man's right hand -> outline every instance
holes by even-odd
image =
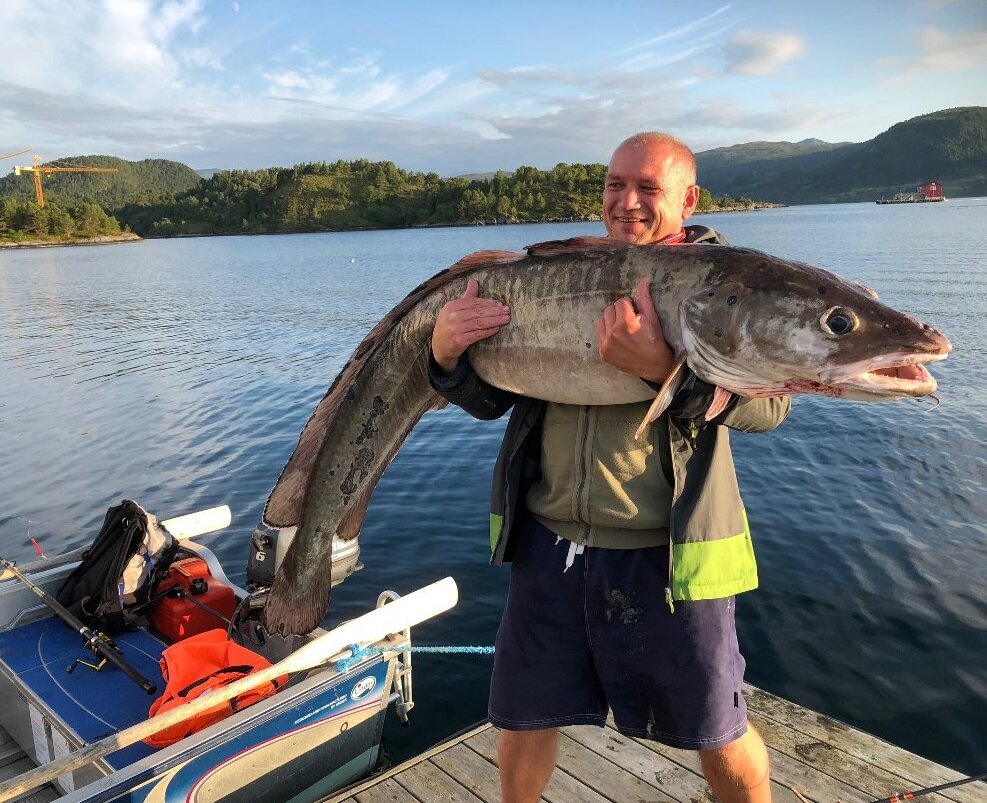
[[[431,347],[434,360],[446,374],[451,374],[457,366],[461,355],[475,342],[491,337],[510,321],[510,309],[502,303],[493,299],[478,298],[478,282],[469,278],[466,290],[462,297],[449,301],[441,308],[432,334]]]

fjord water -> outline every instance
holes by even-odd
[[[948,361],[933,367],[942,399],[870,405],[799,396],[789,420],[774,433],[732,437],[759,560],[762,587],[738,600],[739,626],[749,682],[968,773],[987,770],[987,453],[987,244],[987,199],[954,199],[942,204],[887,206],[868,204],[798,207],[698,218],[736,243],[823,266],[874,287],[885,300],[946,332],[956,348]],[[230,530],[204,538],[236,582],[243,582],[249,534],[304,422],[356,345],[382,315],[418,283],[468,252],[603,232],[597,223],[160,240],[131,244],[0,252],[0,554],[25,561],[34,557],[32,537],[50,554],[92,542],[107,507],[132,497],[163,518],[227,502],[235,515]],[[507,583],[507,570],[488,567],[487,516],[488,480],[505,422],[476,422],[456,409],[426,415],[390,466],[374,495],[361,539],[365,568],[336,590],[328,625],[369,609],[383,588],[405,593],[451,573],[461,586],[457,609],[417,628],[417,644],[492,645]],[[397,761],[484,717],[490,657],[423,655],[414,657],[416,706],[408,731],[390,723],[385,735]]]

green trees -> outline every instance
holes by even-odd
[[[88,237],[119,232],[121,224],[143,236],[354,230],[518,222],[599,220],[602,213],[601,193],[607,167],[601,164],[558,164],[548,171],[524,165],[512,173],[500,171],[485,177],[440,178],[436,173],[407,172],[391,162],[358,161],[317,162],[255,170],[216,171],[209,179],[186,183],[183,190],[164,195],[144,191],[114,205],[96,203],[94,197],[71,201],[57,197],[43,209],[17,195],[0,201],[0,236],[8,239],[34,237]],[[723,202],[702,190],[699,211],[716,210]],[[172,163],[158,163],[170,180]],[[167,181],[153,180],[154,187],[167,186]],[[189,179],[178,171],[177,180]]]
[[[35,202],[9,198],[0,203],[0,240],[6,241],[41,240],[62,240],[120,234],[122,229],[116,219],[109,216],[97,203],[82,203],[63,206],[49,203],[43,208],[39,208]]]
[[[601,193],[607,167],[601,164],[558,164],[549,171],[523,165],[511,174],[501,170],[485,178],[440,178],[437,174],[404,171],[391,162],[373,162],[363,159],[352,161],[321,162],[255,171],[220,171],[200,185],[177,195],[171,203],[148,206],[130,205],[116,212],[121,220],[141,235],[345,230],[517,222],[599,220],[602,213]],[[705,189],[701,194],[699,211],[717,210],[718,204]]]

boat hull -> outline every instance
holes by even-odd
[[[155,751],[141,743],[112,753],[97,762],[62,776],[53,784],[69,803],[95,803],[99,801],[242,801],[275,800],[297,803],[317,800],[370,773],[377,761],[386,710],[398,696],[393,690],[400,652],[376,653],[342,672],[334,666],[322,666],[273,695],[168,747]],[[0,583],[0,723],[35,763],[46,764],[145,719],[152,699],[111,664],[97,672],[80,664],[69,675],[65,667],[77,658],[93,660],[82,647],[82,639],[47,610],[30,590],[14,579]],[[160,679],[157,661],[165,645],[155,634],[139,630],[117,636],[121,651],[148,677]],[[51,595],[76,563],[63,557],[21,569]],[[183,545],[205,559],[215,578],[229,583],[214,555],[199,544]],[[404,645],[404,636],[391,636],[385,646]],[[246,592],[234,586],[238,598]]]

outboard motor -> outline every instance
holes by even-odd
[[[250,594],[249,603],[238,620],[236,629],[239,638],[275,664],[289,655],[302,641],[301,637],[295,636],[271,638],[259,621],[269,588],[273,583],[277,570],[283,561],[296,533],[297,527],[273,528],[260,523],[252,534],[246,572],[246,587]],[[359,561],[360,548],[358,538],[346,541],[334,537],[332,547],[331,580],[333,588],[364,566]]]
[[[270,587],[296,533],[296,527],[274,528],[261,524],[252,532],[247,568],[247,590],[254,593]],[[331,571],[333,588],[353,573],[363,568],[363,564],[359,562],[360,549],[358,538],[346,541],[334,536],[332,546],[332,558]]]

